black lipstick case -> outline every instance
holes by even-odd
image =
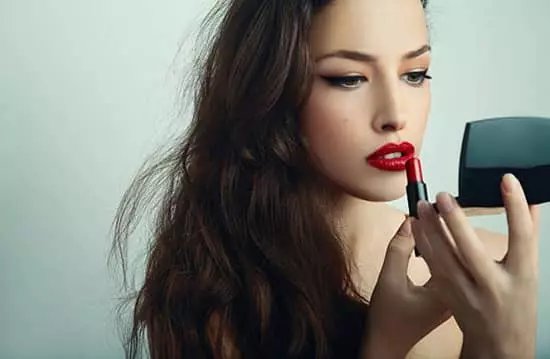
[[[459,167],[459,191],[457,200],[462,208],[492,208],[503,207],[500,189],[501,178],[507,173],[512,173],[518,178],[522,185],[529,204],[538,204],[550,202],[550,118],[536,117],[500,117],[466,123],[463,139]]]

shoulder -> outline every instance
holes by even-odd
[[[481,228],[475,228],[476,233],[485,246],[488,253],[496,259],[500,260],[504,257],[507,251],[508,245],[508,240],[507,235],[500,233]]]

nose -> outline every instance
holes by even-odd
[[[374,99],[376,108],[372,122],[373,129],[379,133],[389,133],[398,132],[404,129],[406,125],[405,116],[401,113],[398,89],[390,86],[385,86],[384,88],[380,88]]]

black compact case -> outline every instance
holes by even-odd
[[[527,199],[530,204],[538,204],[550,201],[550,118],[536,117],[500,117],[470,122],[466,124],[462,145],[459,167],[459,190],[457,201],[463,208],[474,207],[482,208],[503,207],[503,203],[500,190],[501,178],[507,173],[512,173],[519,179],[526,194]]]

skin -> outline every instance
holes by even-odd
[[[430,268],[432,275],[433,291],[453,313],[464,334],[462,358],[535,358],[537,313],[539,225],[540,221],[538,206],[528,206],[520,183],[513,175],[507,174],[502,180],[501,189],[508,225],[508,249],[505,257],[497,262],[489,255],[479,236],[469,224],[465,215],[456,202],[449,194],[442,193],[437,196],[439,215],[426,201],[419,204],[420,220],[412,222],[412,230],[417,244]]]
[[[386,2],[374,0],[336,0],[314,19],[310,39],[311,53],[316,62],[316,74],[310,96],[302,114],[302,127],[313,158],[322,174],[349,196],[370,201],[388,201],[402,196],[407,181],[403,173],[382,171],[366,165],[366,157],[388,142],[409,141],[420,151],[430,106],[430,83],[422,79],[418,72],[427,70],[430,64],[430,52],[424,52],[419,56],[403,61],[402,57],[409,52],[422,49],[429,44],[424,12],[418,0],[391,0]],[[338,50],[350,50],[376,56],[376,61],[362,61],[326,56]],[[339,77],[343,76],[362,76],[360,80],[352,77],[339,85],[331,85],[322,77]]]
[[[409,141],[420,151],[430,108],[430,81],[421,74],[430,67],[430,51],[423,51],[430,42],[424,11],[419,0],[336,0],[314,18],[310,39],[311,52],[315,61],[315,76],[311,94],[301,115],[302,131],[312,159],[321,174],[338,195],[342,231],[357,267],[354,277],[361,291],[370,298],[380,275],[388,245],[403,222],[405,214],[384,203],[405,196],[406,177],[404,172],[381,171],[368,165],[366,157],[387,142]],[[408,358],[459,358],[462,342],[462,332],[452,317],[416,344],[409,353]],[[482,230],[476,230],[490,257],[501,260],[507,249],[507,241],[502,235]],[[424,260],[413,256],[409,259],[408,274],[414,284],[423,284],[430,278],[430,272]],[[369,54],[374,58],[368,61],[329,56],[339,50],[349,50]],[[324,78],[353,76],[337,84]],[[440,309],[434,309],[434,316],[441,316]],[[416,51],[416,56],[403,57]]]

